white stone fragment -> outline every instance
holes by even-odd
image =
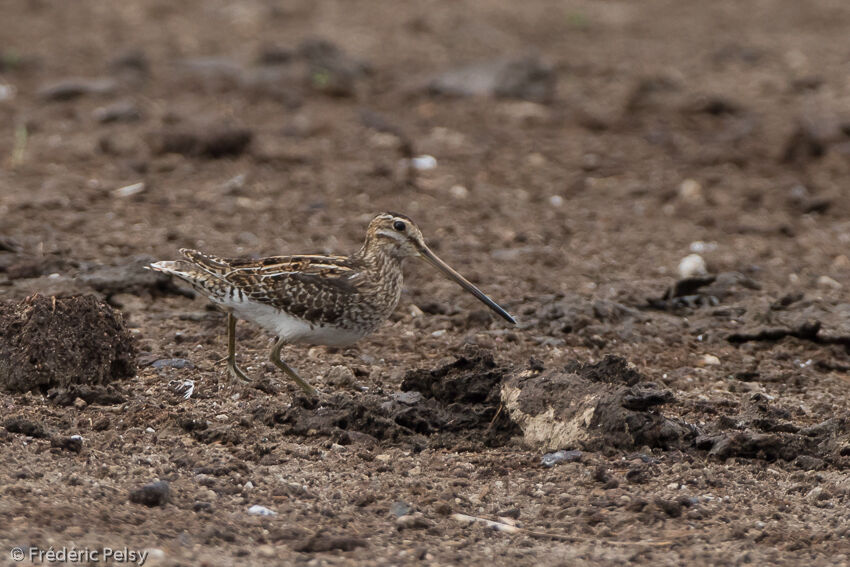
[[[678,266],[678,273],[681,279],[697,276],[707,275],[707,267],[704,259],[698,254],[690,254],[681,260]]]

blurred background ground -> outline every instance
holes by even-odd
[[[3,544],[154,548],[149,564],[478,564],[510,561],[520,564],[847,564],[848,560],[846,446],[812,451],[813,462],[756,448],[711,457],[704,446],[585,452],[581,461],[541,468],[541,453],[515,440],[495,447],[470,439],[431,441],[317,434],[280,425],[295,391],[264,361],[269,338],[249,325],[240,326],[241,364],[270,385],[261,388],[233,386],[225,380],[222,315],[138,272],[146,258],[171,259],[185,246],[225,256],[354,251],[372,214],[386,209],[414,217],[437,252],[517,316],[519,327],[508,331],[471,299],[424,265],[409,265],[402,303],[390,323],[349,351],[290,347],[284,356],[324,391],[363,389],[390,397],[409,370],[438,367],[472,348],[491,353],[505,368],[556,367],[619,354],[676,396],[664,411],[691,424],[720,423],[729,430],[795,433],[847,414],[850,208],[846,197],[850,159],[850,6],[838,1],[807,4],[786,0],[687,2],[668,1],[384,2],[44,2],[0,1],[0,298],[17,301],[31,294],[96,293],[121,311],[141,350],[139,375],[119,386],[119,399],[62,404],[35,393],[0,395],[3,413],[19,425],[0,430]],[[662,300],[684,257],[697,252],[717,279],[712,290]],[[566,540],[499,533],[454,522],[449,513],[511,517],[526,528],[564,536]],[[152,508],[128,501],[129,492],[157,478],[171,483],[170,500]],[[170,380],[195,379],[197,393],[184,402],[167,388]],[[82,449],[53,444],[50,437],[82,435]],[[770,415],[744,424],[737,417],[755,408]],[[186,359],[192,366],[150,366],[161,359]],[[275,510],[275,517],[247,514],[254,504]]]

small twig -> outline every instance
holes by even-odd
[[[595,537],[586,537],[535,531],[522,528],[505,523],[459,513],[455,513],[450,518],[465,524],[480,523],[488,527],[500,532],[512,534],[522,534],[537,538],[546,539],[553,539],[563,541],[577,541],[599,543],[603,543],[607,545],[618,545],[622,546],[631,545],[665,546],[672,545],[674,541],[655,541],[651,540],[639,541],[619,541],[601,540]]]
[[[14,135],[14,144],[11,159],[12,168],[19,165],[24,162],[24,156],[28,140],[29,131],[26,125],[20,125],[16,127]]]
[[[503,410],[504,406],[501,402],[495,414],[491,420],[487,428],[487,432],[489,433],[498,418],[501,414]]]

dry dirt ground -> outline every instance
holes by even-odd
[[[45,387],[0,393],[0,561],[12,564],[11,548],[127,548],[150,551],[147,565],[448,565],[768,564],[847,565],[850,561],[850,291],[850,34],[850,5],[843,1],[471,1],[429,0],[417,3],[247,0],[117,2],[0,0],[0,288],[4,357],[22,354],[20,317],[67,322],[48,346],[78,335],[124,346],[105,307],[102,317],[59,295],[92,294],[119,310],[137,349],[135,378],[121,378],[109,358],[74,367],[88,387]],[[225,256],[354,251],[372,214],[384,210],[404,211],[418,222],[436,251],[515,314],[520,324],[512,329],[422,263],[410,263],[399,310],[383,328],[350,350],[288,346],[283,356],[329,396],[321,406],[308,403],[265,359],[271,338],[247,324],[239,325],[240,362],[256,382],[232,385],[225,376],[224,316],[139,267],[190,246]],[[607,392],[607,419],[574,446],[529,446],[499,400],[499,387],[516,380],[572,404],[571,392]],[[699,252],[713,277],[678,282],[678,263]],[[462,523],[455,513],[502,521],[519,533]],[[583,451],[550,468],[540,464],[544,453],[553,448]],[[31,364],[73,364],[55,349],[43,348]],[[436,168],[412,168],[403,160],[424,154],[436,158]],[[193,379],[195,392],[185,401],[168,384]],[[440,76],[468,64],[472,72]],[[256,504],[276,514],[249,514]]]

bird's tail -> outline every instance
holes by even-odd
[[[188,283],[195,289],[202,294],[213,299],[220,295],[221,289],[221,282],[215,277],[190,262],[184,261],[160,261],[149,264],[148,269],[172,275]]]

